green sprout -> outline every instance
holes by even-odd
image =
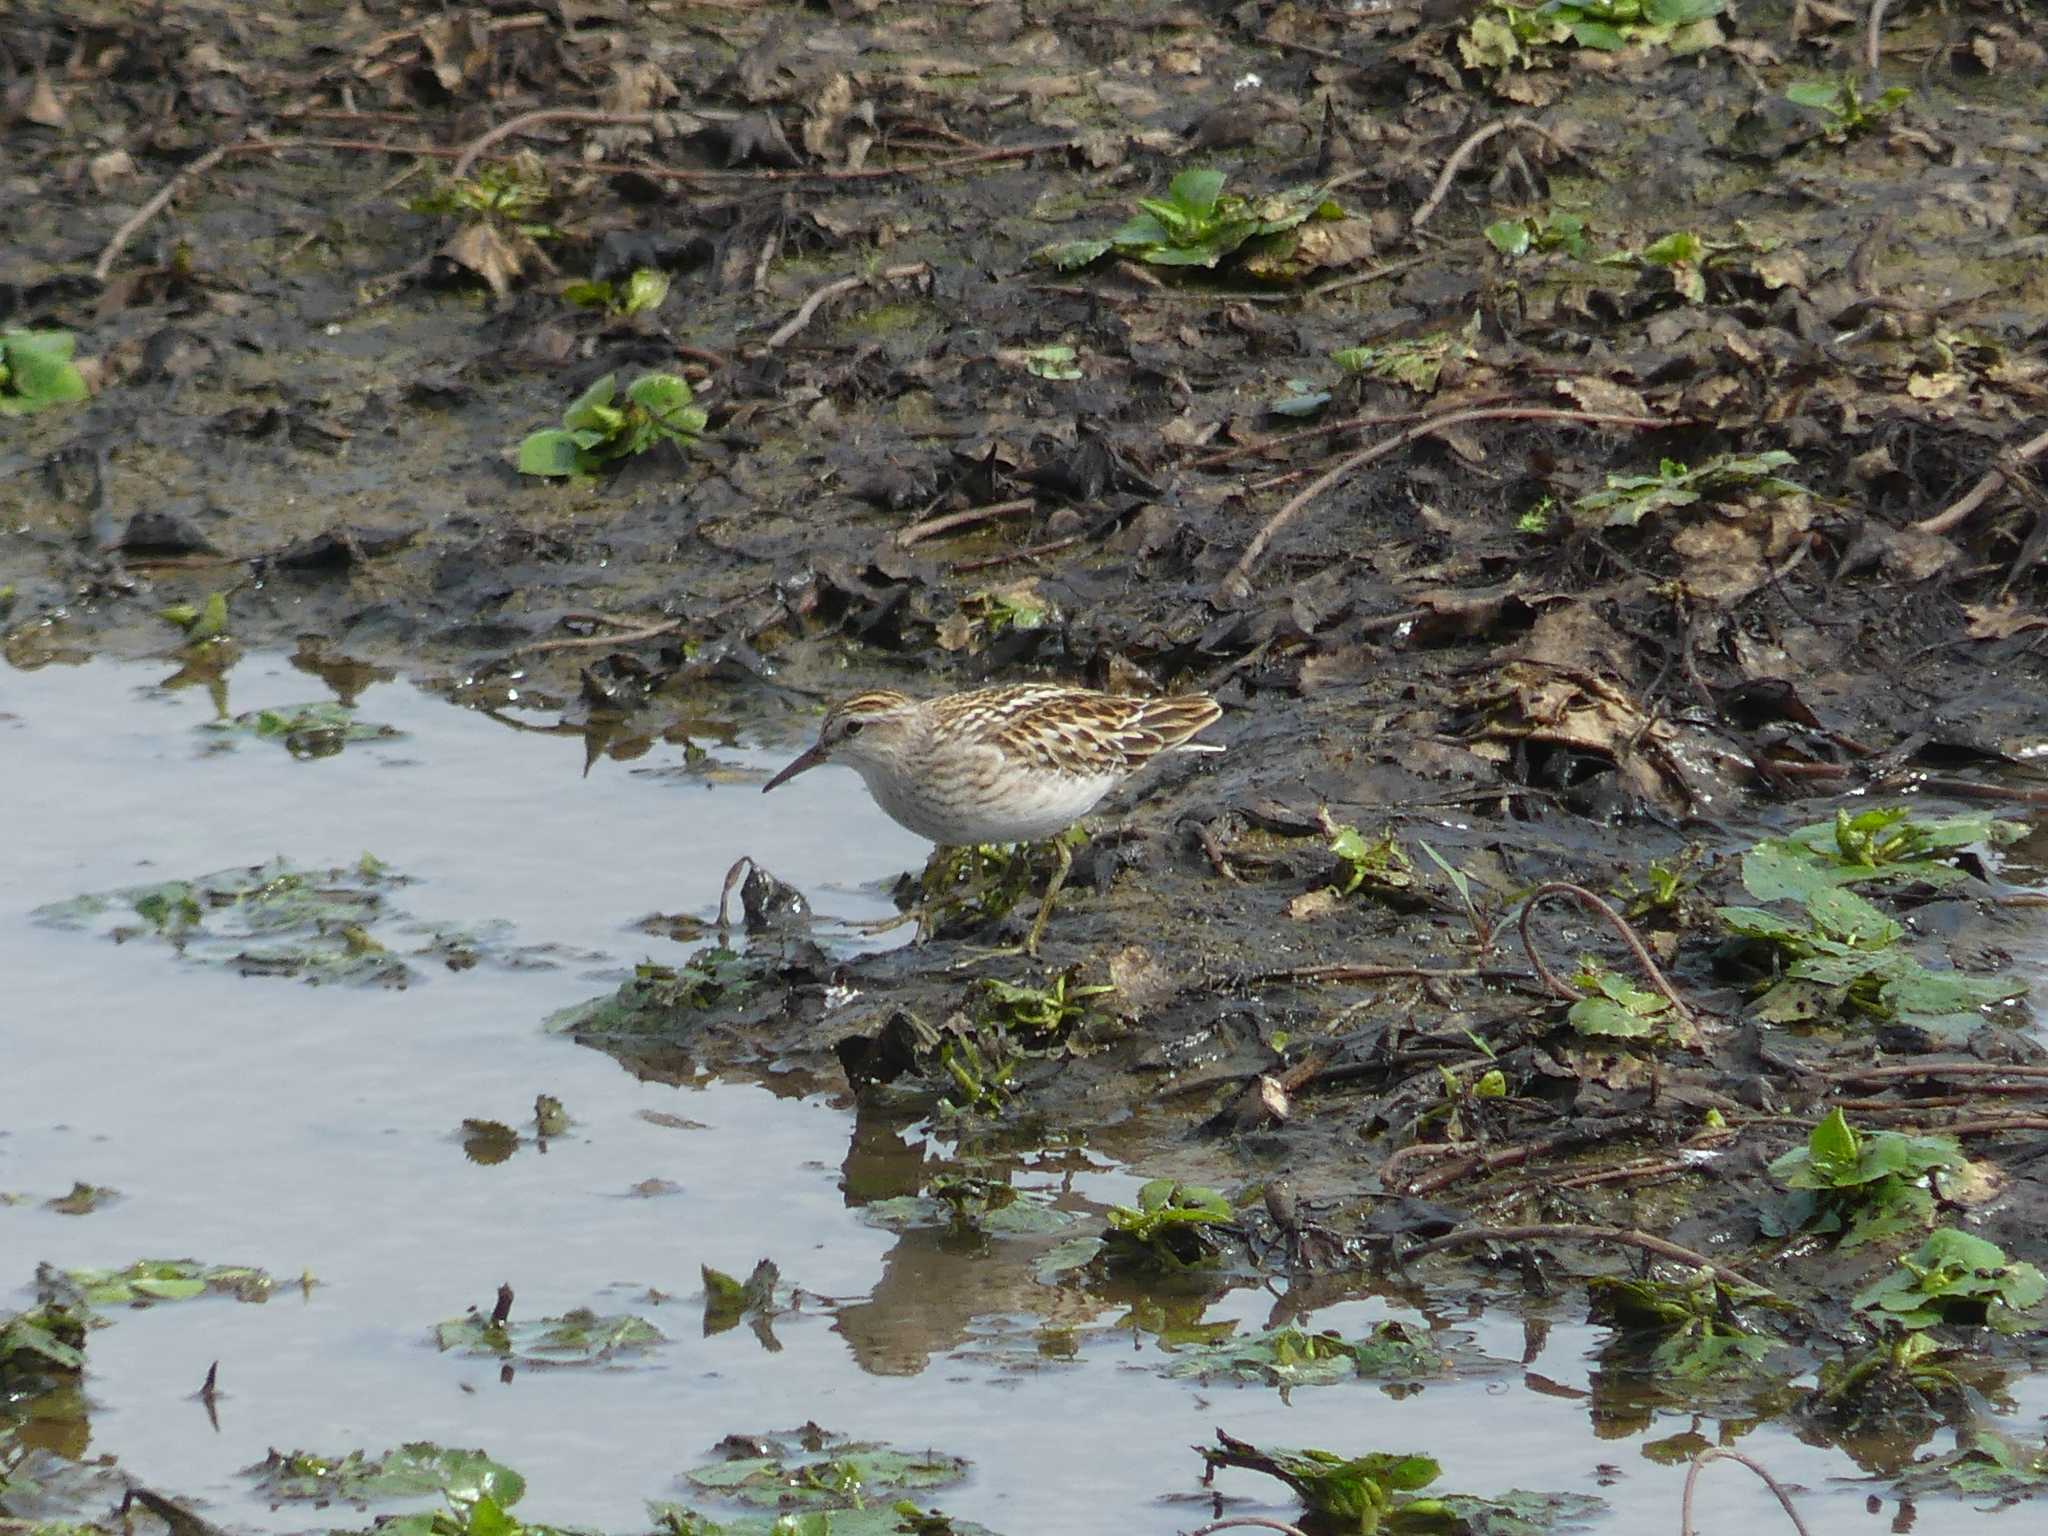
[[[72,359],[76,337],[64,331],[0,331],[0,415],[26,415],[57,405],[85,400],[91,392]]]
[[[1476,356],[1476,342],[1479,332],[1479,318],[1476,313],[1462,330],[1436,332],[1418,337],[1340,349],[1332,353],[1332,361],[1347,372],[1366,374],[1383,381],[1399,384],[1420,395],[1434,392],[1446,363],[1466,361]]]
[[[1913,1254],[1900,1258],[1895,1268],[1856,1296],[1851,1304],[1858,1310],[1873,1313],[1913,1330],[1944,1323],[1968,1326],[1991,1326],[2007,1332],[2018,1326],[2015,1314],[2033,1309],[2048,1293],[2048,1281],[2033,1264],[2011,1259],[1998,1245],[1955,1228],[1935,1229]]]
[[[708,419],[683,378],[667,373],[648,373],[633,382],[622,400],[616,399],[616,375],[608,374],[593,383],[565,413],[563,428],[544,429],[528,435],[518,447],[517,468],[523,474],[558,477],[594,474],[606,465],[641,453],[667,439],[687,448],[703,430]]]
[[[658,310],[668,296],[672,280],[667,273],[655,268],[637,268],[621,283],[597,279],[572,282],[563,288],[563,299],[579,307],[599,309],[616,316],[626,317]]]
[[[1634,527],[1654,513],[1673,511],[1707,500],[1722,500],[1735,493],[1756,492],[1772,495],[1799,495],[1803,488],[1778,476],[1776,471],[1795,463],[1793,455],[1780,449],[1752,455],[1721,454],[1693,468],[1672,460],[1662,460],[1656,473],[1643,475],[1608,475],[1603,489],[1579,498],[1572,506],[1574,520],[1584,527]]]
[[[1822,134],[1832,142],[1839,142],[1875,127],[1879,121],[1911,98],[1911,91],[1903,87],[1891,87],[1870,99],[1863,98],[1851,77],[1845,74],[1837,81],[1794,82],[1785,92],[1785,98],[1794,104],[1824,112],[1829,120]]]
[[[518,160],[486,166],[468,179],[442,182],[430,192],[408,201],[407,208],[416,213],[454,216],[507,229],[534,240],[554,238],[560,234],[554,226],[535,217],[547,204],[553,192],[538,161]]]
[[[1083,267],[1112,253],[1152,265],[1213,268],[1249,242],[1287,234],[1311,220],[1341,220],[1344,210],[1318,186],[1298,187],[1257,199],[1224,193],[1225,173],[1211,169],[1189,169],[1174,177],[1164,198],[1138,198],[1136,215],[1106,237],[1057,243],[1037,251],[1034,259],[1063,271]]]
[[[1946,1175],[1962,1175],[1969,1165],[1954,1140],[1941,1136],[1912,1136],[1884,1130],[1860,1136],[1837,1108],[1815,1125],[1805,1147],[1787,1152],[1770,1163],[1769,1171],[1778,1181],[1803,1195],[1792,1212],[1793,1224],[1821,1232],[1845,1232],[1841,1246],[1847,1249],[1930,1224],[1934,1213],[1934,1186]]]

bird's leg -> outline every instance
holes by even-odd
[[[1038,912],[1025,942],[1024,954],[1036,959],[1039,943],[1054,906],[1056,898],[1072,866],[1072,852],[1066,837],[1062,836],[1052,842],[1057,856],[1056,868],[1048,883]]]

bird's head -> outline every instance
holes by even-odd
[[[885,764],[907,750],[918,727],[914,701],[899,692],[875,691],[853,696],[833,706],[822,722],[817,741],[764,784],[764,793],[817,766],[833,761],[862,771]]]

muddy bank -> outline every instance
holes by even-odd
[[[2039,1253],[2040,1044],[2010,978],[2038,971],[2042,695],[2041,428],[2048,35],[2031,9],[1981,0],[1944,10],[1702,5],[1620,25],[1574,13],[1553,36],[1497,6],[1393,6],[1343,19],[1300,6],[1012,7],[405,9],[38,8],[3,22],[14,232],[0,265],[0,327],[73,332],[91,399],[9,418],[0,458],[0,608],[13,667],[179,650],[199,676],[271,647],[336,684],[383,666],[621,759],[734,736],[800,744],[824,698],[869,685],[928,691],[1045,676],[1127,690],[1204,688],[1224,704],[1220,761],[1172,765],[1126,793],[1085,851],[1040,965],[974,956],[1022,927],[966,903],[928,947],[850,960],[827,933],[772,921],[741,953],[648,977],[577,1026],[650,1075],[720,1069],[834,1071],[909,1115],[950,1108],[997,1145],[1078,1128],[1157,1170],[1247,1193],[1254,1237],[1344,1268],[1483,1225],[1533,1232],[1532,1286],[1629,1262],[1598,1226],[1675,1242],[1796,1299],[1809,1364],[1866,1326],[1845,1302],[1936,1222],[1930,1208],[1871,1250],[1802,1239],[1768,1168],[1839,1107],[1863,1129],[1955,1137],[1986,1175],[1940,1208],[2016,1258]],[[599,379],[685,379],[703,427],[562,482],[520,473],[517,454]],[[1548,881],[1609,897],[1671,980],[1653,987],[1623,933],[1567,893],[1515,923]],[[648,308],[626,297],[638,272],[667,281]]]

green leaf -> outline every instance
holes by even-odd
[[[621,415],[610,406],[616,391],[616,375],[609,373],[593,382],[564,415],[564,426],[570,429],[586,428],[609,433],[616,429]]]
[[[1116,242],[1108,237],[1055,243],[1041,248],[1032,255],[1034,261],[1061,271],[1074,270],[1092,264],[1114,248]]]
[[[517,459],[517,472],[530,475],[556,477],[573,475],[583,470],[583,451],[577,441],[576,435],[557,427],[531,433],[520,443]]]
[[[1834,110],[1844,105],[1844,96],[1841,86],[1834,82],[1798,82],[1788,87],[1784,97],[1794,104],[1811,108]]]
[[[1203,217],[1212,216],[1226,179],[1226,173],[1213,169],[1191,169],[1178,174],[1169,185],[1169,193],[1174,203]]]
[[[76,337],[63,331],[19,331],[0,333],[0,414],[27,414],[54,405],[85,400],[90,392],[72,360]]]
[[[1574,24],[1571,29],[1573,39],[1582,46],[1600,51],[1618,51],[1626,45],[1626,40],[1622,32],[1614,27],[1593,21],[1581,21]]]
[[[666,271],[650,268],[638,268],[633,271],[626,284],[621,307],[623,314],[630,315],[657,310],[665,300],[671,288],[671,277]]]
[[[1494,222],[1486,226],[1483,232],[1487,239],[1501,254],[1512,257],[1523,255],[1530,249],[1532,236],[1527,220],[1511,219]]]
[[[614,292],[611,282],[598,280],[585,280],[568,283],[561,292],[564,300],[579,307],[604,309],[611,307],[614,297]]]

